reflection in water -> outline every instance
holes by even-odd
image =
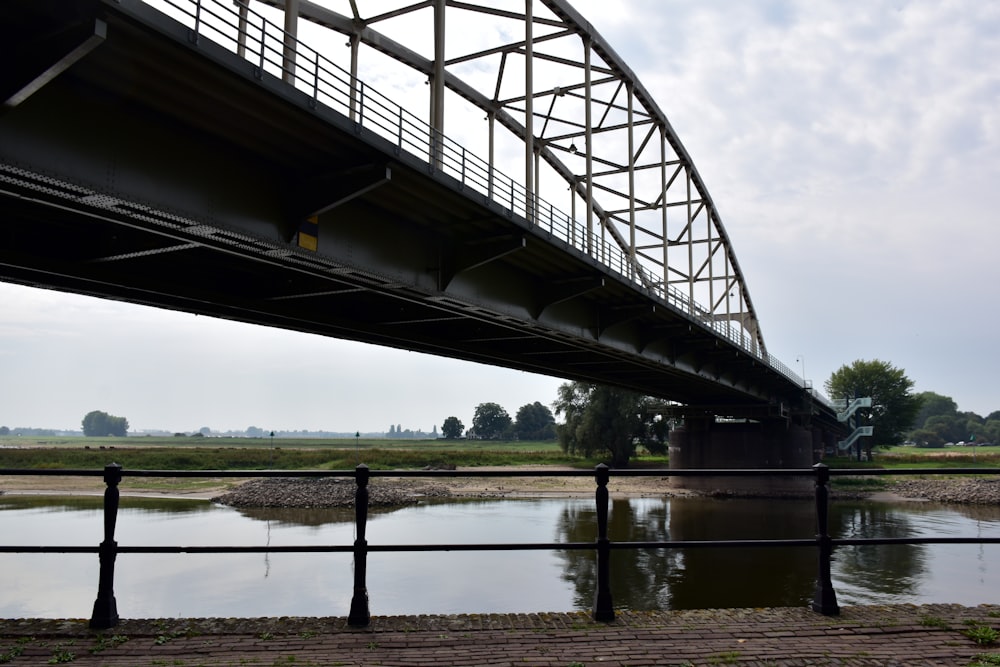
[[[925,575],[927,568],[925,555],[926,545],[885,545],[877,547],[863,546],[844,546],[835,548],[833,568],[843,594],[862,599],[866,602],[886,601],[888,595],[893,600],[901,600],[914,595],[918,581]],[[838,503],[830,514],[830,534],[836,538],[898,538],[912,536],[915,532],[909,515],[895,510],[889,505],[874,503]]]
[[[48,512],[72,512],[84,510],[101,511],[103,507],[103,495],[56,496],[42,495],[18,495],[14,496],[0,496],[0,511],[33,509]],[[123,496],[119,502],[120,508],[142,512],[174,514],[206,512],[213,508],[205,500],[191,499]]]
[[[174,616],[346,615],[352,591],[351,554],[261,553],[236,555],[204,554],[159,555],[121,554],[117,562],[115,592],[123,617]],[[593,606],[596,556],[594,550],[538,551],[374,553],[369,556],[368,585],[373,615],[587,610]],[[812,598],[818,558],[814,548],[684,548],[611,551],[611,587],[616,607],[636,610],[804,605]],[[116,537],[121,546],[272,546],[351,545],[355,536],[352,510],[238,510],[201,501],[123,498]],[[994,601],[989,594],[1000,586],[1000,567],[990,567],[1000,556],[1000,545],[922,545],[910,546],[839,547],[834,554],[833,581],[840,604],[950,602],[970,605]],[[430,503],[372,515],[367,534],[371,545],[566,541],[592,543],[596,540],[596,514],[591,500],[549,499]],[[609,535],[614,542],[813,538],[815,531],[812,502],[791,500],[646,499],[613,500],[609,520]],[[97,555],[0,554],[0,571],[5,594],[0,601],[0,617],[77,617],[89,614],[97,588]],[[833,537],[967,536],[1000,537],[1000,508],[858,502],[833,502],[829,515]],[[0,545],[97,545],[102,537],[101,498],[0,497]]]
[[[259,521],[272,522],[278,525],[312,527],[316,528],[333,523],[355,523],[355,512],[353,507],[341,507],[337,508],[232,508],[246,518]],[[370,508],[368,513],[369,521],[381,516],[404,508],[398,508],[376,507]]]
[[[669,584],[672,573],[676,571],[677,554],[663,549],[615,550],[611,553],[611,587],[615,607],[639,610],[669,608]],[[612,500],[608,527],[609,537],[613,542],[632,541],[661,541],[667,539],[668,501],[663,499]],[[574,607],[584,609],[591,608],[596,587],[596,553],[590,550],[570,550],[557,553],[564,559],[563,580],[574,587]],[[562,509],[557,519],[557,542],[594,542],[597,538],[596,511],[592,505],[570,505]]]
[[[801,605],[811,598],[817,568],[814,550],[761,548],[710,548],[613,550],[611,556],[611,589],[616,607],[640,610]],[[796,501],[720,500],[693,498],[677,498],[669,500],[613,500],[609,521],[609,537],[614,541],[684,541],[811,538],[814,534],[814,513],[810,504]],[[576,606],[584,608],[591,606],[596,574],[596,557],[592,551],[560,552],[565,559],[564,579],[574,584]],[[593,542],[596,538],[596,512],[591,508],[565,508],[558,521],[559,540]]]
[[[751,548],[714,548],[684,549],[681,569],[672,580],[671,608],[751,607],[764,606],[800,606],[812,597],[817,567],[817,557],[814,548],[793,548],[755,547]],[[671,502],[671,538],[677,540],[726,540],[793,539],[812,538],[815,534],[815,512],[811,502],[798,500],[726,499],[682,498]]]

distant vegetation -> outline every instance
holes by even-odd
[[[555,442],[524,441],[408,440],[279,440],[272,446],[269,440],[184,437],[146,438],[11,438],[5,443],[10,447],[0,450],[0,467],[36,469],[97,468],[115,462],[132,469],[159,470],[210,470],[317,469],[340,470],[353,469],[360,461],[375,469],[415,469],[453,465],[461,467],[553,464],[589,466],[596,465],[599,461],[564,455]]]

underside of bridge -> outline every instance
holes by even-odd
[[[0,46],[6,67],[0,80],[0,202],[0,280],[430,353],[572,379],[618,385],[688,405],[708,406],[716,414],[767,420],[837,423],[810,395],[762,359],[566,242],[539,220],[529,221],[243,59],[139,2],[9,0],[0,9]]]

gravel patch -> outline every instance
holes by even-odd
[[[887,490],[899,496],[906,498],[922,499],[945,503],[985,505],[1000,505],[1000,479],[990,478],[923,479],[906,479],[889,482]]]
[[[334,478],[261,478],[247,481],[231,491],[211,499],[215,503],[237,507],[308,508],[325,508],[354,507],[356,488],[354,479]],[[414,504],[423,499],[452,496],[445,486],[417,481],[416,480],[372,480],[369,484],[369,507],[395,507]]]

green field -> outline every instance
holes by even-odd
[[[98,468],[112,462],[137,470],[252,470],[275,469],[302,470],[347,470],[362,462],[374,469],[416,469],[449,465],[464,467],[555,464],[591,467],[600,461],[564,455],[556,442],[383,439],[274,439],[219,438],[181,437],[90,438],[84,437],[44,438],[6,437],[0,440],[0,468],[51,469],[74,468]]]
[[[322,439],[163,437],[95,438],[89,437],[24,437],[8,436],[0,438],[0,468],[50,469],[73,468],[94,469],[115,462],[134,470],[252,470],[275,469],[300,470],[348,470],[363,462],[374,469],[414,469],[451,465],[464,468],[484,466],[559,465],[590,468],[602,461],[598,458],[585,459],[564,454],[555,441],[495,441],[427,439]],[[910,446],[876,450],[874,462],[857,462],[844,458],[830,458],[823,462],[833,468],[977,468],[1000,467],[1000,447],[958,447],[943,449],[921,449]],[[639,456],[632,459],[632,466],[667,468],[669,463],[667,456]]]

